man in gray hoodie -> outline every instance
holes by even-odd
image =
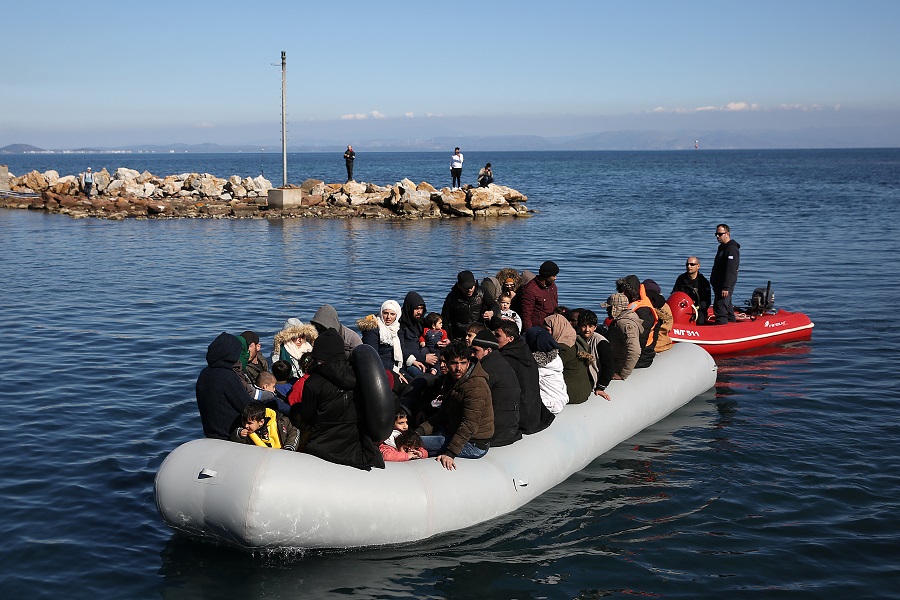
[[[361,337],[355,332],[343,326],[340,322],[336,310],[329,304],[324,304],[318,310],[315,315],[310,321],[316,328],[320,334],[328,329],[335,329],[340,335],[344,343],[344,350],[348,357],[353,349],[362,344]]]

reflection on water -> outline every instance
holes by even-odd
[[[874,597],[897,586],[900,456],[890,441],[898,438],[895,312],[887,298],[898,276],[884,260],[900,251],[898,212],[900,151],[701,152],[678,153],[506,153],[484,157],[542,213],[524,220],[364,221],[94,221],[16,210],[0,210],[4,301],[0,306],[0,360],[9,435],[0,437],[0,497],[5,544],[0,547],[0,580],[5,594],[80,597],[274,597],[345,595],[372,597],[593,597],[617,594],[723,597],[758,588],[768,597],[802,590],[811,596]],[[267,344],[289,315],[306,320],[326,301],[349,323],[413,289],[423,294],[429,309],[438,311],[459,270],[471,269],[481,278],[507,266],[534,270],[547,258],[560,264],[560,302],[598,310],[619,276],[632,272],[669,287],[689,254],[700,255],[707,273],[715,249],[713,225],[725,219],[743,248],[738,300],[772,279],[778,306],[810,313],[817,325],[811,341],[720,359],[716,389],[607,455],[520,510],[481,526],[408,546],[324,554],[252,556],[175,539],[153,506],[153,477],[168,451],[201,433],[192,390],[208,344],[220,331],[256,330]],[[382,156],[368,164],[388,183],[402,172],[417,181],[446,177],[442,154],[432,172],[431,157]],[[873,281],[879,291],[861,308],[848,301],[848,294]],[[327,173],[329,157],[303,157],[309,172]],[[224,162],[170,171],[242,171]]]

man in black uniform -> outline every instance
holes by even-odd
[[[714,312],[717,325],[736,321],[732,302],[734,289],[738,276],[740,257],[740,245],[730,237],[730,227],[726,224],[719,224],[716,228],[716,236],[719,243],[710,278],[710,282],[714,293]]]
[[[698,308],[696,323],[700,325],[706,324],[708,309],[711,305],[711,287],[709,282],[705,276],[700,272],[700,262],[697,257],[691,256],[685,261],[686,272],[679,275],[672,289],[672,293],[678,292],[682,292],[690,296],[694,303]]]

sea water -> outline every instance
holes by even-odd
[[[896,314],[900,150],[702,151],[673,152],[467,153],[463,181],[472,183],[482,163],[492,161],[497,182],[522,190],[537,213],[530,219],[411,221],[337,220],[93,220],[1,208],[0,388],[5,406],[5,433],[0,440],[0,531],[0,587],[6,597],[106,598],[322,597],[344,595],[360,598],[590,598],[632,595],[679,597],[893,597],[900,582],[900,469]],[[415,289],[438,311],[459,270],[470,269],[481,278],[508,266],[535,271],[544,259],[559,263],[560,303],[597,311],[618,278],[631,272],[670,288],[689,254],[698,256],[707,275],[716,249],[715,224],[727,222],[743,253],[736,297],[740,302],[771,280],[778,306],[807,313],[816,324],[812,340],[720,360],[717,386],[520,510],[473,528],[400,547],[249,555],[180,538],[164,525],[154,505],[153,477],[169,450],[202,434],[193,391],[207,345],[221,332],[257,331],[268,353],[273,335],[288,316],[308,320],[322,303],[332,303],[346,325]],[[13,174],[53,168],[64,174],[124,166],[162,175],[185,172],[266,177],[280,184],[280,157],[272,155],[4,155]],[[449,186],[449,154],[372,154],[359,151],[355,171],[358,179],[387,185],[403,178]],[[339,153],[290,155],[289,181],[343,179],[343,162]]]

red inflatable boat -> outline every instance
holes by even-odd
[[[777,310],[754,311],[748,308],[735,308],[736,322],[723,325],[696,325],[696,309],[690,297],[683,292],[676,292],[670,296],[667,302],[673,314],[673,327],[669,335],[674,341],[693,343],[701,346],[713,355],[737,353],[767,345],[807,339],[811,338],[814,325],[808,316],[802,313]],[[708,322],[714,323],[715,319],[710,308]]]

